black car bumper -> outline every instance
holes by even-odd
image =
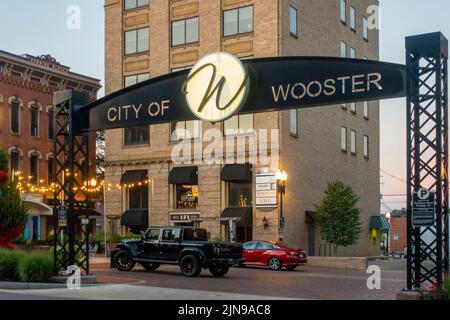
[[[245,260],[242,258],[215,258],[210,261],[211,264],[227,264],[230,266],[238,266],[244,264]]]

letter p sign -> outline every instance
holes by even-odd
[[[425,200],[429,199],[430,195],[430,191],[426,189],[420,189],[418,192],[418,196],[420,200]]]

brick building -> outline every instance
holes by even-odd
[[[49,205],[53,195],[48,190],[53,180],[53,145],[54,125],[52,120],[54,115],[52,105],[54,91],[66,89],[74,89],[87,93],[92,100],[96,99],[100,85],[99,80],[71,72],[69,67],[62,65],[49,55],[45,55],[37,57],[29,55],[17,55],[0,50],[0,145],[8,151],[10,175],[16,179],[23,178],[20,182],[23,186],[22,196],[30,209],[30,220],[23,235],[26,240],[45,240],[52,223],[52,210]],[[95,143],[90,151],[93,158],[89,161],[95,167]]]
[[[277,240],[279,236],[280,207],[262,208],[256,204],[256,177],[265,173],[272,173],[279,169],[285,170],[289,176],[284,200],[285,240],[307,249],[310,255],[318,254],[322,243],[315,220],[314,204],[318,203],[328,182],[339,179],[351,186],[360,197],[358,205],[361,209],[362,233],[358,245],[341,250],[342,255],[373,255],[378,253],[379,239],[374,239],[369,227],[371,216],[379,214],[379,103],[371,102],[326,107],[308,110],[265,113],[235,117],[223,123],[211,124],[198,121],[111,130],[106,131],[106,185],[117,186],[142,182],[148,179],[150,184],[131,189],[122,188],[105,190],[105,214],[117,224],[112,226],[115,232],[137,231],[150,225],[192,225],[198,223],[209,230],[211,237],[226,239],[229,232],[220,217],[237,217],[236,233],[238,241],[257,239]],[[145,0],[105,0],[106,38],[106,94],[144,80],[191,67],[202,57],[209,53],[221,51],[229,52],[242,59],[279,56],[331,56],[379,60],[379,36],[377,30],[368,30],[367,6],[379,4],[377,0],[210,0],[206,1],[192,0],[149,1]],[[171,160],[171,150],[177,140],[173,133],[179,127],[187,129],[195,141],[201,134],[199,129],[236,129],[248,130],[279,129],[280,158],[269,166],[254,164],[243,166],[200,165],[189,167],[177,167]]]

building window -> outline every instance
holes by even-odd
[[[32,106],[30,109],[30,133],[31,137],[38,138],[39,136],[39,107],[37,106]]]
[[[194,121],[182,121],[184,122],[171,123],[171,134],[170,141],[175,142],[185,139],[196,139],[200,138],[200,132],[201,122],[197,120],[192,120]]]
[[[134,187],[129,189],[129,194],[128,192],[129,200],[129,210],[137,210],[148,209],[148,185],[144,185],[142,186]]]
[[[346,23],[346,9],[347,1],[345,0],[340,0],[340,18],[341,22]]]
[[[353,48],[351,48],[350,51],[350,58],[351,58],[355,59],[356,57],[356,50]]]
[[[186,44],[195,43],[199,41],[199,17],[187,19],[172,22],[172,46],[177,46]]]
[[[143,74],[141,74],[128,76],[124,77],[124,86],[125,88],[139,83],[147,80],[150,79],[150,75],[147,73]]]
[[[176,209],[188,209],[197,208],[198,204],[198,200],[199,194],[198,189],[198,185],[177,185],[175,186],[176,190]]]
[[[345,152],[347,152],[347,128],[343,127],[341,127],[341,150]]]
[[[242,208],[252,207],[253,203],[252,202],[252,183],[229,182],[229,186],[228,191],[229,191],[228,202],[229,207],[244,207]]]
[[[356,31],[356,11],[353,6],[350,6],[350,24],[351,30]]]
[[[223,17],[224,25],[224,36],[229,36],[246,33],[253,32],[253,6],[249,6],[236,9],[224,11]]]
[[[290,132],[291,136],[299,137],[298,136],[298,109],[292,109],[294,110],[290,110]]]
[[[124,145],[127,146],[143,145],[151,143],[150,142],[150,131],[149,126],[136,126],[138,127],[125,128],[124,131]]]
[[[55,133],[54,128],[54,113],[53,109],[49,109],[48,114],[48,139],[53,141]]]
[[[31,155],[33,156],[30,156],[30,183],[33,185],[38,185],[39,179],[39,156],[35,155]]]
[[[356,131],[352,130],[351,131],[351,153],[354,155],[356,155]]]
[[[149,5],[149,0],[125,0],[125,10],[128,10],[137,8]]]
[[[13,175],[21,170],[21,159],[20,152],[14,151],[10,153],[10,168],[12,175]]]
[[[12,102],[10,106],[11,116],[11,132],[14,134],[20,134],[20,128],[21,130],[20,122],[21,118],[20,109],[20,104],[17,102]]]
[[[364,138],[364,157],[367,159],[369,159],[369,137],[365,135]]]
[[[364,101],[363,103],[364,109],[364,118],[367,120],[369,120],[369,103],[368,101]]]
[[[56,181],[55,178],[54,166],[55,162],[54,158],[49,158],[47,162],[47,175],[48,173],[47,180],[49,184],[50,184]]]
[[[343,58],[347,57],[347,44],[343,41],[341,41],[340,46],[340,54],[341,58]]]
[[[241,115],[235,116],[230,119],[225,121],[224,126],[224,131],[225,135],[229,135],[246,134],[253,133],[254,127],[254,117],[253,113],[248,115]]]
[[[296,37],[298,37],[298,12],[296,8],[292,6],[290,6],[290,34]]]
[[[149,28],[143,28],[139,29],[125,32],[125,54],[127,55],[136,53],[145,52],[149,50],[149,41],[150,43],[149,34]]]
[[[356,114],[357,114],[357,106],[356,102],[352,102],[351,104],[350,102],[351,109],[351,113]]]
[[[366,40],[368,40],[368,35],[369,31],[367,30],[369,30],[368,25],[368,19],[365,17],[363,17],[363,38]]]

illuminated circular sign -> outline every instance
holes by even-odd
[[[199,60],[190,72],[188,77],[183,87],[183,92],[185,95],[187,103],[190,109],[196,117],[202,120],[210,122],[217,122],[226,120],[236,114],[240,110],[246,99],[249,88],[249,79],[246,69],[239,59],[232,55],[227,53],[219,52],[210,54]]]

